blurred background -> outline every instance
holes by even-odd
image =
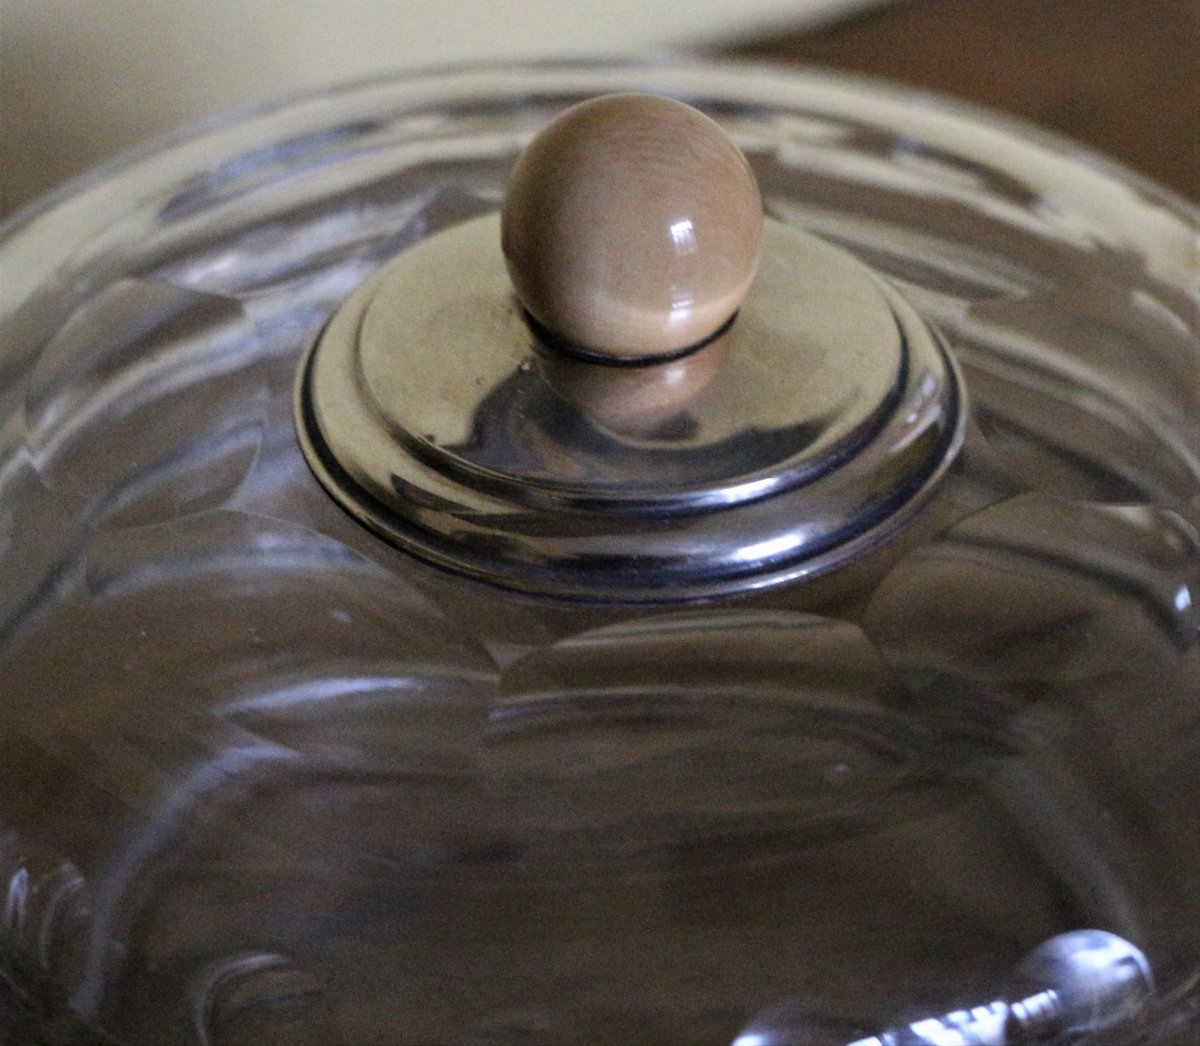
[[[621,54],[713,48],[754,35],[815,25],[852,14],[883,0],[0,0],[0,135],[5,155],[0,168],[0,211],[8,211],[126,147],[186,123],[260,99],[390,71],[439,64],[549,56]]]
[[[819,65],[894,79],[998,108],[1070,135],[1200,201],[1200,0],[658,0],[0,0],[0,216],[129,146],[185,124],[264,98],[395,70],[456,62],[578,55],[690,52]]]

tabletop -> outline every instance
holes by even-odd
[[[931,0],[907,0],[818,28],[783,32],[743,43],[725,54],[792,64],[801,63],[888,78],[1008,112],[1079,140],[1200,204],[1200,0]]]

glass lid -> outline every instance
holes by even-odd
[[[584,64],[463,70],[371,82],[247,112],[113,163],[10,221],[0,236],[0,834],[0,1041],[147,1046],[563,1046],[588,1043],[829,1046],[1194,1044],[1200,1027],[1200,218],[1192,206],[1075,146],[987,114],[875,83],[739,66]]]

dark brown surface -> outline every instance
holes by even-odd
[[[910,0],[820,29],[779,35],[748,43],[732,52],[739,56],[791,63],[803,63],[889,78],[1003,110],[1075,138],[1158,180],[1195,202],[1200,202],[1200,0]]]

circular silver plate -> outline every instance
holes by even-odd
[[[956,385],[950,365],[929,332],[903,301],[848,253],[790,227],[769,222],[758,279],[727,336],[727,361],[714,380],[677,415],[636,436],[607,429],[561,398],[541,372],[541,355],[509,287],[499,247],[498,216],[488,214],[416,244],[350,297],[326,328],[303,369],[298,399],[300,437],[313,470],[342,505],[378,533],[433,562],[500,584],[560,596],[638,601],[704,597],[820,571],[901,521],[902,511],[944,466],[957,443]]]

